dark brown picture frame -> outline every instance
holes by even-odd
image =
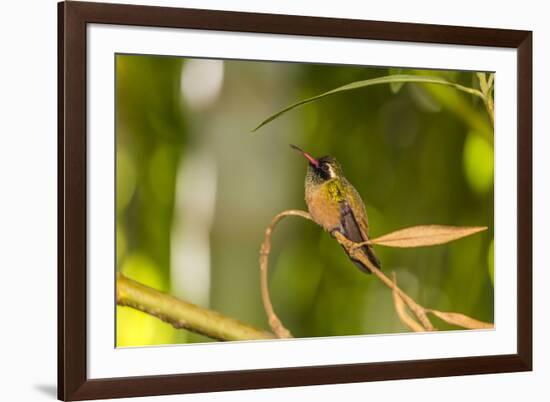
[[[490,373],[532,371],[532,32],[526,31],[355,20],[143,6],[71,2],[58,3],[58,398],[64,400],[75,400],[279,387]],[[517,262],[517,354],[504,355],[321,366],[137,377],[94,379],[87,378],[86,331],[87,210],[86,103],[86,26],[90,23],[264,33],[466,45],[512,48],[517,49],[518,94],[517,101],[518,120],[517,133],[518,180],[517,197]]]

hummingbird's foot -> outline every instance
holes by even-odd
[[[337,228],[330,230],[329,233],[333,238],[336,238],[336,233],[339,233],[345,236],[343,232],[340,228]]]

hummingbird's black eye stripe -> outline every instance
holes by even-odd
[[[328,180],[331,178],[330,175],[330,171],[327,164],[323,164],[317,169],[319,173],[323,180]]]

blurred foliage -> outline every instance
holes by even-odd
[[[118,55],[116,61],[116,114],[117,178],[116,197],[117,219],[117,254],[118,270],[143,283],[161,290],[169,290],[170,251],[169,242],[173,211],[175,174],[186,137],[186,124],[178,88],[182,59],[138,57]],[[186,341],[185,336],[158,320],[143,313],[117,306],[117,345],[124,346],[171,343],[175,341]]]
[[[191,301],[202,304],[250,324],[269,329],[260,299],[258,253],[264,229],[276,213],[291,208],[305,209],[303,184],[306,164],[287,144],[295,143],[314,155],[333,154],[342,164],[347,177],[365,199],[373,237],[412,225],[431,224],[489,227],[490,231],[443,246],[415,249],[375,248],[385,271],[395,271],[401,288],[422,305],[442,310],[460,312],[484,321],[493,321],[493,130],[482,100],[449,87],[415,84],[381,85],[340,93],[290,111],[251,135],[250,130],[268,116],[290,104],[355,81],[395,74],[432,76],[480,89],[474,72],[373,68],[350,66],[238,61],[223,61],[118,54],[116,61],[117,207],[117,268],[133,279]],[[290,219],[276,230],[271,258],[271,291],[275,310],[292,333],[301,337],[406,332],[394,311],[391,292],[371,276],[361,273],[346,257],[337,243],[311,222]],[[205,338],[174,329],[142,313],[117,306],[117,346],[129,346],[210,341]],[[440,329],[455,329],[438,322]]]

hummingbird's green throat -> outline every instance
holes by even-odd
[[[289,145],[294,149],[300,152],[308,161],[308,166],[305,181],[305,198],[309,212],[313,220],[327,231],[333,235],[336,230],[341,233],[348,239],[356,243],[362,243],[368,241],[368,220],[365,206],[358,192],[345,177],[340,163],[333,156],[324,156],[317,159],[295,145]],[[380,269],[380,263],[370,245],[366,245],[362,248],[372,264]],[[370,273],[369,269],[356,259],[352,261],[364,272]]]

